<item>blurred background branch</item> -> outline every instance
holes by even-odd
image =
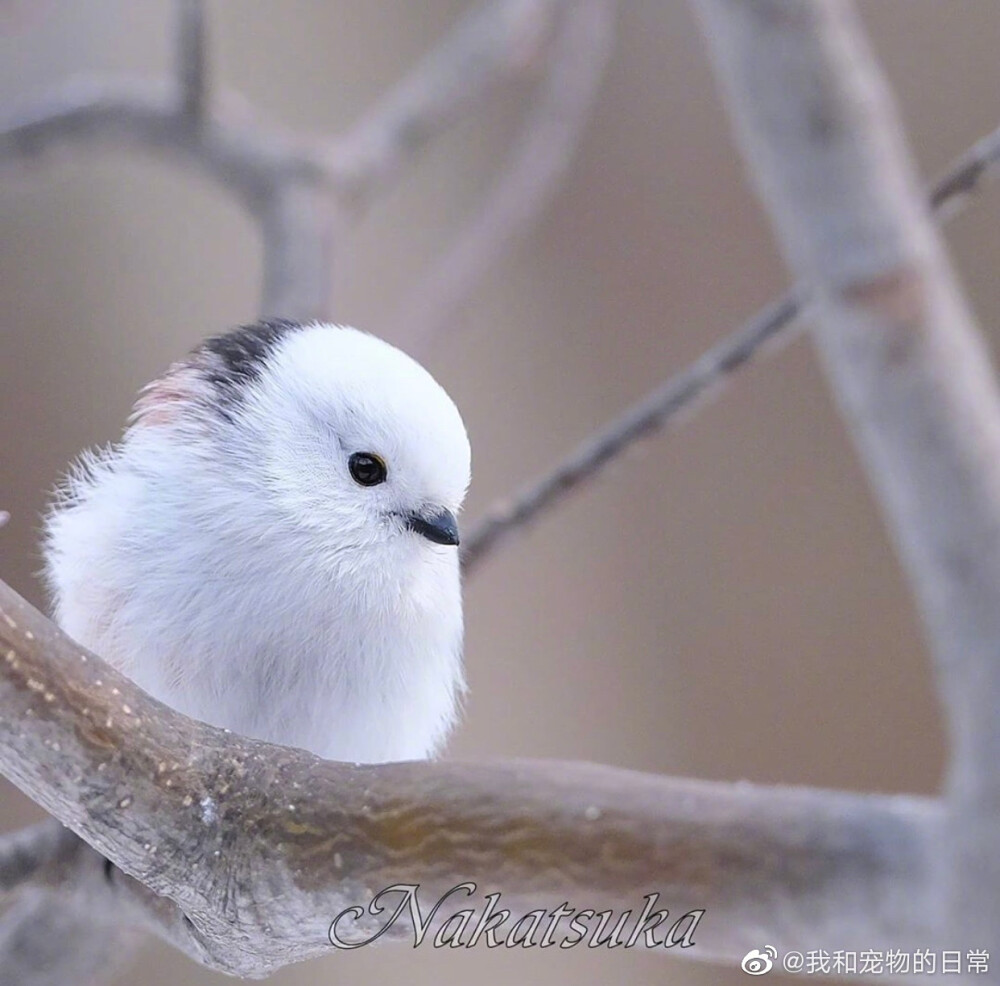
[[[207,60],[207,46],[204,4],[203,0],[178,0],[176,59],[178,67],[177,74],[180,91],[181,113],[195,126],[200,125],[209,109],[209,80]]]
[[[951,947],[983,948],[1000,957],[1000,480],[1000,394],[986,346],[921,196],[896,107],[852,6],[845,0],[767,0],[759,5],[697,0],[716,69],[750,173],[771,217],[788,265],[815,291],[815,342],[906,569],[928,635],[951,739],[946,818],[932,852],[942,881],[932,899]]]
[[[462,323],[456,316],[463,301],[469,298],[506,250],[532,225],[572,161],[612,48],[613,4],[602,0],[585,0],[567,12],[551,46],[550,66],[509,158],[475,216],[418,281],[416,291],[401,304],[397,318],[418,353],[437,343]]]
[[[463,544],[463,567],[467,576],[492,551],[597,476],[638,441],[682,421],[705,401],[718,396],[730,377],[769,345],[780,346],[789,340],[804,306],[799,293],[791,292],[766,307],[736,331],[699,357],[695,362],[660,385],[567,455],[553,470],[524,488],[508,501],[495,504],[477,523]],[[970,147],[932,187],[928,201],[939,221],[945,222],[961,213],[977,190],[1000,169],[1000,128]]]
[[[497,84],[529,74],[550,59],[552,64],[539,109],[532,112],[521,152],[514,157],[511,176],[501,179],[487,212],[472,233],[481,261],[449,285],[453,304],[470,291],[485,267],[537,213],[548,189],[566,166],[590,106],[611,43],[611,0],[488,0],[463,19],[448,38],[353,129],[338,141],[291,138],[272,126],[252,121],[238,96],[223,96],[214,114],[209,92],[203,4],[198,0],[177,0],[176,84],[164,91],[138,80],[69,83],[45,95],[0,127],[0,161],[15,162],[66,142],[119,143],[157,152],[177,153],[241,196],[261,224],[265,256],[260,314],[304,320],[331,317],[336,216],[342,211],[357,214],[433,137],[478,106]]]

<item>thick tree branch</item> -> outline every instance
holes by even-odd
[[[430,901],[464,879],[503,893],[504,905],[517,910],[577,901],[576,907],[641,907],[643,895],[656,891],[673,913],[708,908],[689,958],[738,958],[762,936],[780,947],[863,947],[926,941],[933,915],[919,905],[930,877],[928,846],[938,823],[939,808],[928,800],[661,778],[592,765],[543,762],[421,763],[357,766],[321,761],[307,753],[248,740],[185,718],[154,700],[94,655],[84,651],[7,587],[0,586],[0,768],[23,790],[139,883],[167,899],[160,902],[129,882],[126,905],[146,924],[200,960],[225,971],[260,976],[288,962],[329,951],[328,923],[347,906],[369,902],[372,892],[400,882],[419,883]]]
[[[709,399],[719,395],[730,377],[773,342],[774,348],[790,339],[801,309],[804,288],[789,293],[756,314],[740,328],[634,404],[595,435],[589,437],[544,476],[530,484],[508,501],[490,507],[463,542],[463,569],[468,575],[496,548],[562,502],[564,497],[584,487],[637,441],[685,420],[687,415]],[[928,199],[939,221],[948,222],[964,209],[987,180],[1000,172],[1000,128],[969,148],[933,186]]]
[[[814,289],[817,316],[815,338],[831,382],[878,495],[926,625],[950,728],[949,814],[938,859],[951,894],[945,922],[954,945],[986,948],[1000,955],[1000,633],[1000,396],[987,352],[920,195],[891,97],[850,5],[842,0],[763,0],[750,4],[719,0],[696,0],[741,144],[790,266]]]

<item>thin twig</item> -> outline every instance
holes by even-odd
[[[178,0],[177,18],[178,22],[176,47],[177,73],[180,94],[181,112],[193,125],[199,125],[208,114],[207,108],[208,92],[204,0]]]
[[[581,0],[496,0],[478,5],[462,19],[450,35],[425,58],[340,140],[330,154],[330,165],[348,199],[359,209],[370,202],[375,192],[396,177],[432,139],[476,105],[500,82],[523,77],[542,65],[558,12]]]
[[[508,539],[560,503],[564,497],[584,486],[635,442],[683,419],[682,415],[718,393],[735,372],[765,350],[765,344],[772,343],[775,350],[790,339],[803,303],[795,293],[789,293],[754,316],[749,322],[698,358],[695,362],[649,393],[594,436],[583,442],[544,477],[531,483],[509,502],[502,502],[490,508],[464,541],[463,562],[465,574],[472,572],[485,557]],[[1000,128],[985,137],[963,154],[933,187],[928,198],[939,221],[946,222],[963,210],[986,180],[1000,171]]]
[[[508,161],[475,217],[446,250],[418,280],[419,288],[399,306],[400,335],[415,353],[425,351],[455,325],[451,317],[514,242],[531,228],[570,164],[589,116],[612,47],[614,7],[612,0],[582,0],[565,10],[550,60],[551,65]]]
[[[208,111],[202,4],[195,0],[178,0],[177,82],[165,87],[137,78],[72,81],[59,86],[14,112],[0,126],[0,164],[14,164],[67,141],[130,146],[161,152],[176,151],[225,186],[232,186],[251,201],[284,177],[324,182],[357,208],[371,201],[375,191],[385,189],[432,139],[482,102],[483,96],[500,82],[525,77],[542,66],[558,11],[582,0],[492,0],[473,11],[400,83],[338,141],[295,137],[272,125],[255,121],[243,101],[232,94],[220,96],[212,113]],[[203,126],[190,131],[191,110],[201,113]]]

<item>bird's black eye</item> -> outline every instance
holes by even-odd
[[[387,475],[387,469],[384,461],[378,456],[372,453],[356,452],[351,455],[348,461],[349,470],[352,477],[360,485],[368,487],[375,486],[385,482]]]

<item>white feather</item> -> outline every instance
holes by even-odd
[[[459,413],[444,391],[422,367],[394,347],[353,329],[316,324],[284,336],[227,420],[211,408],[212,390],[196,361],[176,368],[159,404],[154,387],[119,445],[81,460],[47,520],[46,571],[58,621],[69,634],[179,711],[236,732],[306,749],[329,759],[365,762],[421,758],[437,752],[452,726],[463,685],[461,666],[462,614],[457,548],[434,544],[404,527],[398,515],[418,510],[459,510],[469,481],[469,444]],[[366,489],[350,479],[346,458],[354,451],[375,452],[388,464],[388,482]]]

